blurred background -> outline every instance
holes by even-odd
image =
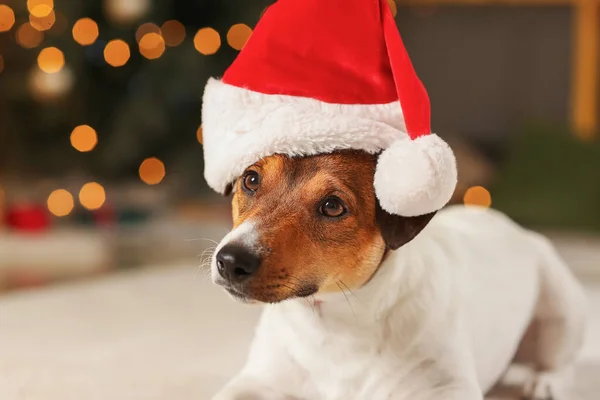
[[[0,0],[0,397],[8,399],[208,399],[243,363],[258,310],[252,311],[226,301],[224,293],[209,282],[202,268],[215,244],[231,227],[229,200],[211,192],[203,179],[201,100],[207,78],[220,76],[243,47],[270,0]],[[454,148],[459,164],[459,184],[452,202],[496,207],[526,226],[549,235],[587,289],[594,310],[600,309],[600,141],[598,137],[600,21],[596,0],[388,0],[414,63],[432,98],[433,128]],[[580,398],[597,399],[600,359],[600,314],[594,313],[582,363],[578,370]]]
[[[220,76],[243,46],[270,0],[0,0],[0,292],[38,287],[65,280],[184,260],[200,265],[202,251],[225,234],[230,224],[228,200],[213,194],[203,180],[201,98],[205,82],[212,76]],[[560,238],[566,250],[595,248],[600,230],[600,142],[597,138],[599,23],[596,2],[527,0],[519,1],[483,0],[389,0],[414,63],[431,96],[434,130],[450,142],[459,157],[460,183],[453,201],[497,207],[522,223]],[[596,266],[585,263],[583,272],[593,274]]]

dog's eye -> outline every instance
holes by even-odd
[[[342,201],[338,198],[334,197],[330,197],[325,200],[322,204],[320,208],[320,213],[327,217],[334,218],[342,216],[346,213],[346,209]]]
[[[259,189],[260,185],[260,177],[258,173],[254,171],[249,171],[244,175],[243,180],[243,187],[246,191],[251,192],[255,192]]]

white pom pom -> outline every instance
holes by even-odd
[[[457,170],[455,157],[449,145],[434,133],[412,140],[408,139],[396,141],[380,155],[377,166],[374,179],[375,192],[382,208],[389,213],[408,217],[426,214],[440,209],[448,203],[454,192],[457,182]]]

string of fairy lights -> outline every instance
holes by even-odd
[[[62,50],[56,47],[42,47],[46,34],[66,32],[70,26],[73,40],[83,47],[92,46],[100,40],[101,33],[98,23],[89,17],[80,18],[71,24],[64,15],[55,10],[54,0],[27,0],[28,20],[18,24],[15,10],[6,4],[0,4],[0,33],[12,33],[17,44],[26,49],[39,49],[37,57],[37,67],[32,70],[29,81],[33,95],[38,99],[47,99],[59,93],[68,91],[73,83],[73,75]],[[135,46],[131,47],[126,38],[114,38],[107,41],[103,51],[103,58],[107,65],[116,68],[126,65],[131,57],[132,51],[138,51],[147,60],[155,60],[163,56],[169,47],[176,47],[183,43],[188,33],[185,26],[177,20],[168,20],[160,25],[150,22],[142,23],[135,32]],[[105,11],[114,22],[132,22],[140,19],[150,6],[150,0],[105,0]],[[222,45],[222,37],[218,31],[210,27],[203,27],[193,34],[193,45],[201,55],[209,56],[218,52]],[[76,150],[83,153],[93,152],[99,142],[99,135],[91,125],[81,125],[73,128],[70,134],[70,144]],[[47,198],[47,209],[58,218],[69,215],[75,207],[75,199],[72,193],[65,189],[59,188],[52,191]],[[103,206],[106,200],[105,188],[98,182],[89,182],[82,186],[78,194],[79,203],[88,210],[98,210]],[[156,157],[150,157],[141,162],[139,168],[139,179],[147,185],[159,185],[167,175],[164,163]],[[236,50],[241,50],[252,33],[252,29],[248,25],[240,23],[230,27],[224,38],[229,46]],[[0,54],[0,74],[9,61]],[[198,142],[202,144],[202,129],[200,126],[196,133]]]

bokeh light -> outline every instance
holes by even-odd
[[[106,15],[114,22],[120,24],[129,24],[133,23],[146,15],[150,9],[152,4],[151,0],[104,0],[104,10]]]
[[[234,24],[229,30],[227,34],[227,40],[229,45],[233,48],[237,50],[241,50],[245,45],[252,33],[252,29],[248,26],[244,24]]]
[[[490,207],[492,203],[491,195],[488,190],[481,186],[475,186],[470,188],[465,192],[464,199],[464,205],[472,205],[484,207]]]
[[[152,33],[161,34],[161,28],[156,25],[157,24],[151,23],[145,23],[141,25],[140,25],[136,31],[135,38],[136,36],[136,42],[139,43],[146,34]]]
[[[174,20],[169,20],[164,23],[161,27],[162,35],[164,39],[166,45],[170,47],[174,47],[180,45],[184,41],[186,34],[185,26],[178,21]]]
[[[149,185],[155,185],[160,183],[164,178],[166,173],[164,163],[157,158],[153,157],[144,160],[140,166],[139,171],[139,175],[141,180],[145,183]]]
[[[61,189],[57,189],[52,192],[49,196],[47,201],[47,205],[50,212],[54,215],[58,217],[63,217],[69,215],[72,211],[74,207],[74,200],[72,195],[67,190]]]
[[[41,70],[47,73],[55,73],[60,71],[64,67],[65,61],[63,52],[55,47],[49,47],[43,49],[39,54],[37,60],[38,65]]]
[[[200,125],[197,130],[196,135],[197,141],[201,144],[203,144],[203,132],[202,125]]]
[[[35,6],[30,10],[30,14],[34,17],[39,18],[44,18],[50,15],[53,11],[53,7],[46,4],[40,4]]]
[[[98,139],[96,131],[88,125],[82,125],[75,127],[70,136],[70,141],[72,146],[77,150],[81,152],[88,152],[93,150],[96,146],[98,142]]]
[[[54,11],[50,9],[50,13],[47,15],[42,17],[38,17],[30,13],[29,20],[30,24],[36,29],[40,31],[45,31],[49,30],[53,26],[56,21],[56,17]],[[39,6],[35,8],[43,7],[43,6]]]
[[[30,14],[41,17],[48,15],[54,8],[54,0],[27,0],[27,8]]]
[[[96,210],[101,208],[104,204],[106,200],[106,194],[103,186],[96,182],[91,182],[85,184],[81,189],[79,193],[79,201],[83,207],[89,210]]]
[[[221,40],[220,36],[218,32],[212,28],[201,28],[196,34],[194,38],[194,45],[197,51],[204,55],[211,55],[217,52],[221,45]]]
[[[40,45],[44,38],[44,33],[37,30],[28,22],[26,22],[19,27],[15,35],[17,43],[24,48],[30,49],[36,47]]]
[[[74,76],[71,70],[66,66],[56,73],[47,73],[38,68],[33,68],[30,75],[28,84],[34,98],[39,101],[46,101],[53,100],[67,93],[72,88],[74,81]]]
[[[128,44],[122,40],[117,39],[108,42],[104,50],[104,55],[106,62],[110,65],[114,67],[119,67],[125,65],[128,61],[130,57],[130,49]]]
[[[88,46],[93,44],[97,39],[99,35],[99,30],[98,25],[95,21],[90,18],[80,18],[74,25],[72,30],[72,34],[75,41],[79,44],[83,46]]]
[[[148,59],[156,59],[162,56],[166,49],[165,42],[163,38],[160,34],[156,33],[148,33],[143,36],[139,43],[139,49],[141,54]]]
[[[13,10],[8,6],[4,4],[0,4],[0,32],[7,32],[12,28],[15,23],[15,15]]]

